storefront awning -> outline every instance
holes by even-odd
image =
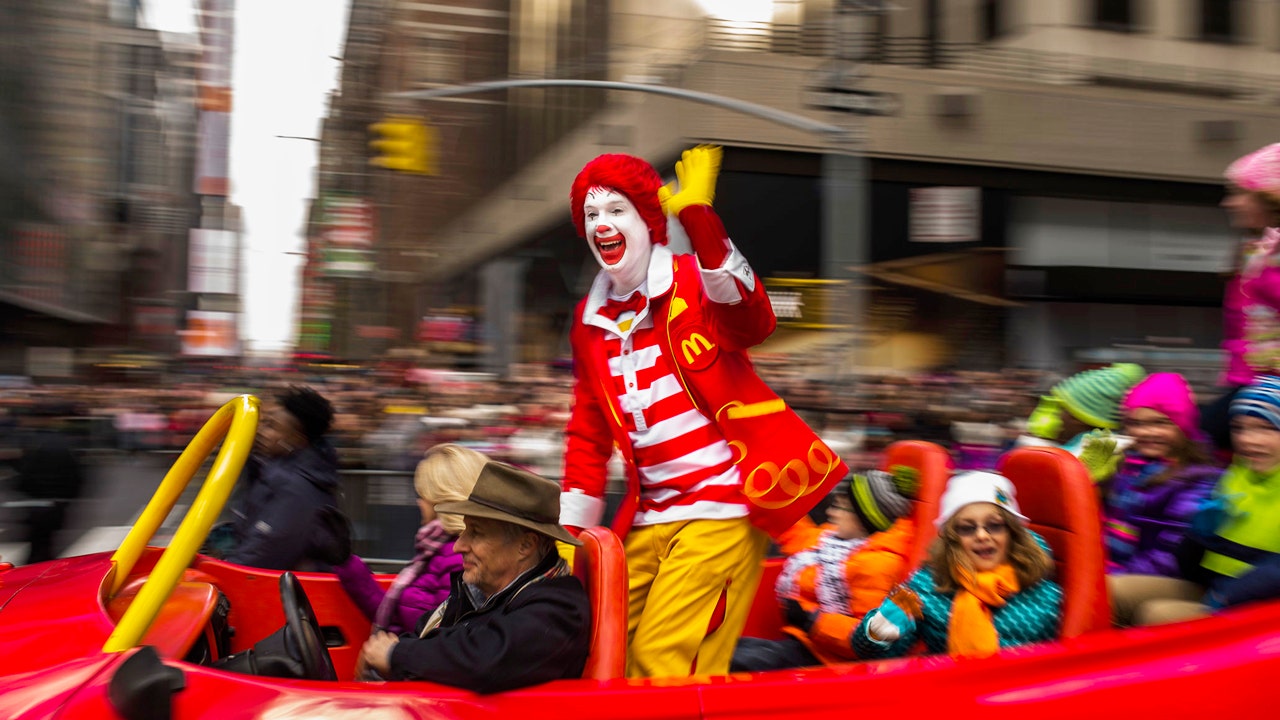
[[[1019,307],[1022,303],[1002,297],[1004,263],[1003,248],[975,248],[960,252],[938,253],[853,267],[849,270],[885,282],[935,292],[968,301],[999,307]]]

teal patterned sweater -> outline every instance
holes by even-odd
[[[904,628],[899,640],[889,643],[872,640],[867,634],[867,623],[880,612],[878,608],[866,614],[853,635],[852,641],[853,649],[860,658],[869,659],[904,656],[919,639],[923,639],[929,653],[946,653],[948,649],[947,635],[954,593],[942,593],[937,590],[932,572],[926,567],[915,572],[905,584],[921,599],[923,617],[914,628]],[[1004,606],[994,609],[992,614],[1001,649],[1055,639],[1058,633],[1062,610],[1063,593],[1059,584],[1046,579],[1011,596]],[[1048,547],[1038,535],[1034,537],[1042,547]]]

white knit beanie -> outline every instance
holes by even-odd
[[[935,522],[935,527],[940,528],[965,506],[978,502],[992,503],[1010,512],[1024,522],[1028,522],[1028,518],[1020,512],[1013,484],[1009,479],[997,473],[988,471],[968,471],[955,474],[949,481],[941,498],[939,514]]]

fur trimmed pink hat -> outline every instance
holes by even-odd
[[[1229,165],[1224,174],[1227,180],[1238,188],[1246,191],[1263,193],[1280,198],[1280,143],[1274,143],[1261,148],[1238,159]]]
[[[1132,388],[1122,401],[1122,408],[1126,411],[1142,408],[1151,409],[1168,417],[1188,439],[1197,440],[1201,437],[1199,427],[1200,413],[1192,390],[1186,381],[1180,374],[1163,372],[1152,374]]]

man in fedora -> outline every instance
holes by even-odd
[[[454,545],[464,559],[463,571],[453,574],[451,595],[441,607],[419,621],[418,633],[399,637],[385,632],[374,633],[361,650],[361,664],[390,680],[420,679],[489,694],[563,678],[581,677],[589,650],[591,623],[589,596],[556,551],[555,540],[580,545],[558,522],[560,489],[557,483],[502,463],[488,462],[483,469],[467,501],[438,504],[437,512],[464,515],[465,529]]]

